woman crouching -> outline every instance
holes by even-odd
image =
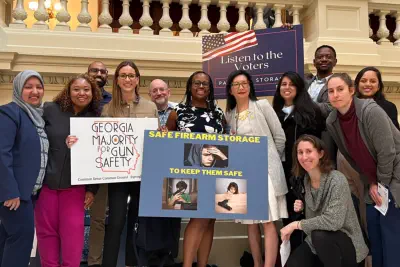
[[[293,252],[288,261],[287,267],[308,267],[319,266],[320,262],[325,267],[355,267],[364,260],[368,253],[368,249],[364,241],[352,200],[348,183],[346,177],[341,173],[334,170],[323,142],[316,137],[309,135],[303,135],[296,141],[293,152],[293,174],[298,177],[304,176],[305,202],[305,213],[306,219],[292,222],[281,230],[282,240],[289,240],[293,230],[303,230],[307,235],[306,242],[301,245]],[[299,213],[303,208],[303,203],[299,200],[295,201],[294,210]]]

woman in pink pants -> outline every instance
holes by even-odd
[[[71,163],[67,137],[70,132],[70,117],[98,117],[101,95],[94,81],[86,75],[81,75],[70,80],[66,87],[55,98],[53,103],[44,103],[44,113],[45,129],[50,143],[48,162],[43,187],[40,193],[35,209],[35,222],[38,242],[38,246],[42,267],[79,267],[84,243],[84,209],[91,206],[99,185],[77,186],[71,186]]]

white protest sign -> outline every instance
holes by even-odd
[[[158,118],[70,118],[70,134],[75,136],[79,139],[71,148],[71,185],[93,184],[141,181],[144,134],[144,130],[156,130],[158,127]]]

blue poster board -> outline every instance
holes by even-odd
[[[300,76],[304,77],[304,58],[303,35],[303,29],[302,25],[296,25],[292,29],[274,28],[270,28],[262,30],[249,31],[238,33],[234,32],[226,35],[220,34],[207,35],[202,37],[202,49],[203,71],[207,72],[212,78],[215,91],[215,97],[218,99],[226,98],[226,81],[230,73],[236,70],[244,70],[250,73],[252,76],[257,96],[271,96],[275,93],[277,83],[282,74],[287,71],[296,71]]]
[[[221,135],[217,134],[174,132],[145,131],[139,216],[235,219],[268,220],[268,172],[267,137]]]

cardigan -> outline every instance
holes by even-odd
[[[395,126],[384,110],[372,99],[359,99],[355,97],[353,99],[355,105],[358,122],[358,126],[361,136],[371,155],[374,159],[377,165],[377,180],[388,187],[393,196],[398,208],[400,204],[400,132]],[[353,168],[358,172],[365,186],[368,185],[368,180],[355,163],[348,152],[346,147],[342,130],[340,126],[337,114],[337,110],[332,111],[327,119],[327,129],[337,145],[340,151]],[[366,197],[369,198],[368,191],[366,189]]]
[[[280,122],[275,112],[267,99],[255,101],[249,100],[249,111],[254,114],[255,118],[250,121],[252,129],[255,135],[260,136],[266,136],[268,140],[268,171],[274,190],[276,196],[280,196],[285,195],[288,191],[284,170],[282,165],[281,158],[284,152],[286,138]],[[226,113],[226,117],[228,126],[231,130],[231,134],[236,127],[236,106],[234,109]]]
[[[321,174],[320,186],[316,191],[316,195],[312,195],[311,180],[307,173],[304,180],[305,194],[305,213],[306,219],[301,220],[301,229],[307,234],[306,241],[310,247],[314,254],[316,254],[315,249],[312,243],[311,234],[313,230],[336,231],[340,231],[346,234],[352,240],[356,253],[357,262],[361,262],[368,255],[368,249],[365,243],[351,196],[349,186],[346,177],[338,171],[333,170],[326,174]]]

